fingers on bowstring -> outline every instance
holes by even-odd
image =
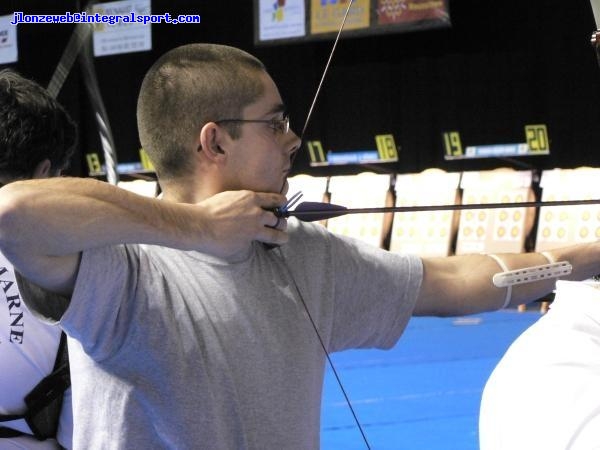
[[[264,211],[262,221],[263,225],[268,228],[284,231],[287,229],[287,219],[276,215],[274,211]]]
[[[289,239],[288,233],[283,229],[265,226],[259,234],[258,240],[261,242],[279,245],[287,243]]]
[[[285,218],[276,216],[277,220],[273,227],[272,228],[282,231],[286,231],[287,229],[287,219]]]
[[[281,245],[287,242],[289,238],[287,231],[287,220],[284,218],[276,216],[273,211],[264,211],[261,221],[263,225],[259,231],[258,230],[257,240],[266,243]]]
[[[285,196],[281,194],[275,193],[256,193],[257,202],[260,207],[264,209],[273,210],[285,204],[287,200]]]

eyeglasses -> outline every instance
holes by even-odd
[[[253,120],[239,119],[224,119],[213,122],[217,124],[226,123],[263,123],[267,124],[276,132],[283,134],[287,134],[290,129],[290,119],[288,114],[286,112],[282,119],[268,119],[261,120],[257,119]]]

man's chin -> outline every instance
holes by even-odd
[[[287,179],[288,178],[286,178],[282,187],[280,193],[284,195],[288,195],[287,194],[289,188],[289,185]]]

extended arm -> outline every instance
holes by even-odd
[[[168,202],[139,196],[102,182],[88,179],[62,178],[58,179],[33,180],[11,183],[0,190],[0,247],[19,271],[34,282],[51,291],[68,294],[72,291],[78,267],[81,250],[119,243],[141,243],[162,245],[180,249],[205,251],[217,256],[228,257],[242,251],[253,239],[276,244],[284,243],[287,239],[286,232],[265,227],[277,221],[272,212],[265,211],[285,203],[285,197],[278,194],[247,192],[224,192],[195,205]]]
[[[493,285],[492,278],[494,274],[503,271],[495,260],[485,255],[464,255],[445,258],[432,258],[424,259],[424,278],[414,315],[439,315],[443,316],[467,314],[501,308],[505,301],[507,288],[499,288]],[[548,251],[556,261],[567,260],[573,265],[573,272],[565,279],[582,280],[600,273],[600,243],[589,243]],[[548,280],[513,286],[511,305],[523,304],[540,298],[554,289],[556,278]],[[547,258],[537,253],[526,253],[522,254],[498,254],[509,270],[547,264]]]

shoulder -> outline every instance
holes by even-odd
[[[288,228],[290,235],[289,248],[296,252],[304,252],[308,251],[314,254],[326,253],[330,254],[335,258],[341,258],[345,260],[371,260],[383,263],[407,265],[415,267],[415,270],[422,271],[421,258],[415,255],[407,254],[393,253],[354,238],[332,233],[320,224],[303,222],[293,219],[288,222]]]
[[[284,246],[295,251],[323,251],[330,248],[332,240],[334,237],[325,227],[320,224],[316,223],[303,222],[293,218],[288,221],[289,242]]]
[[[330,233],[325,227],[318,223],[306,222],[301,221],[294,218],[288,219],[288,229],[291,238],[306,237],[311,238],[315,238],[320,239],[327,238]]]

